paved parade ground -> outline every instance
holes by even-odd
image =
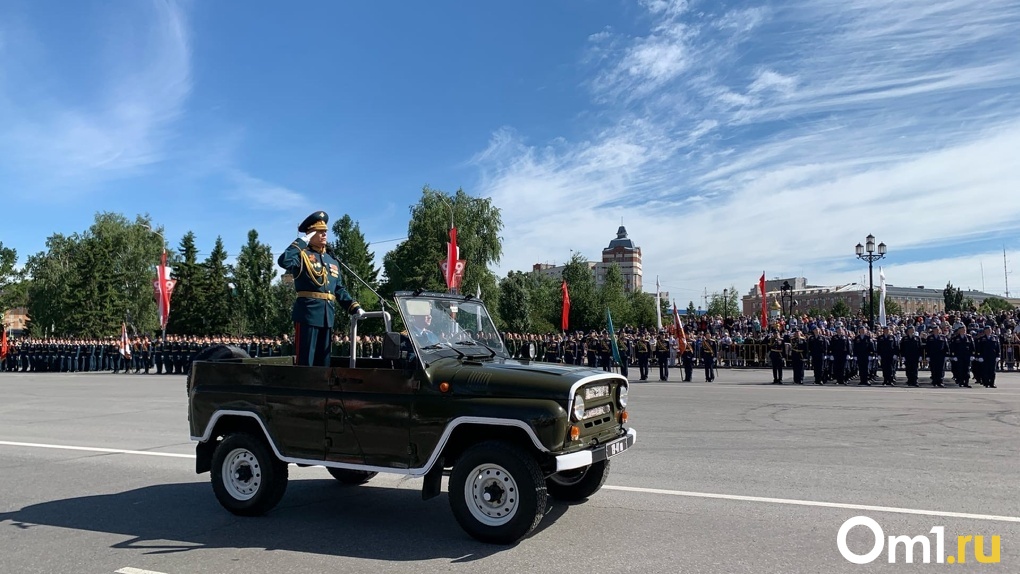
[[[537,531],[514,546],[490,546],[473,541],[453,520],[446,494],[422,503],[419,480],[382,474],[363,487],[341,486],[321,468],[291,468],[291,482],[283,502],[264,518],[234,518],[215,501],[207,474],[196,476],[187,426],[185,378],[102,374],[0,374],[0,573],[162,573],[467,572],[568,572],[791,573],[939,571],[948,564],[906,566],[902,545],[894,565],[885,551],[870,565],[851,565],[837,550],[837,533],[846,520],[863,514],[877,522],[886,537],[928,535],[934,526],[944,526],[946,556],[957,554],[957,536],[982,535],[987,553],[994,535],[1001,536],[1000,564],[976,565],[973,546],[953,572],[1020,572],[1020,374],[999,374],[998,389],[772,386],[769,370],[721,370],[715,383],[633,382],[631,389],[631,425],[639,431],[636,447],[614,459],[608,485],[585,504],[554,503]],[[863,555],[874,546],[874,536],[863,525],[850,531],[848,548]]]

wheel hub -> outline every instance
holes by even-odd
[[[233,449],[225,458],[222,467],[222,483],[231,497],[237,500],[249,500],[255,496],[261,487],[262,477],[262,470],[260,462],[251,451],[243,448]]]
[[[498,526],[509,522],[516,513],[519,502],[518,486],[515,480],[502,466],[490,463],[477,466],[470,474],[472,478],[464,485],[464,494],[468,507],[475,519],[489,526]]]

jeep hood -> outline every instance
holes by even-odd
[[[490,361],[450,361],[435,362],[429,370],[435,385],[444,380],[450,383],[454,394],[464,396],[517,396],[523,398],[551,399],[563,402],[569,398],[571,389],[576,385],[602,379],[617,383],[626,382],[625,378],[617,374],[584,367],[534,362],[525,363],[512,360]]]

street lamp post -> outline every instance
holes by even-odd
[[[782,304],[782,310],[785,318],[792,312],[792,302],[793,296],[792,294],[793,288],[788,281],[784,281],[783,285],[780,287]]]
[[[887,250],[885,242],[879,243],[876,251],[875,238],[873,235],[869,234],[866,238],[866,245],[857,244],[855,248],[856,255],[858,258],[868,262],[869,266],[869,330],[874,331],[874,300],[873,277],[873,263],[885,257]]]

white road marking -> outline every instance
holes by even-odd
[[[681,491],[647,488],[606,485],[602,489],[638,493],[727,500],[805,506],[835,508],[855,510],[956,518],[1020,523],[1020,517],[977,514],[877,506],[775,498]]]
[[[154,571],[141,569],[130,567],[125,567],[115,571],[115,574],[163,574],[165,573]]]
[[[835,508],[868,511],[967,519],[1020,523],[1020,517],[991,515],[890,507],[829,502],[709,493],[609,485],[605,485],[602,489],[636,493],[713,499],[817,507]],[[63,445],[0,441],[0,445],[35,448],[44,448],[106,453],[195,459],[195,455],[189,454],[171,453]],[[121,574],[138,574],[148,572],[131,568],[129,572],[121,572]]]
[[[104,453],[119,454],[125,454],[179,458],[189,458],[194,459],[195,455],[191,454],[171,453],[147,451],[128,450],[96,447],[88,447],[64,445],[59,445],[4,441],[0,441],[0,445],[22,447],[57,449]]]

